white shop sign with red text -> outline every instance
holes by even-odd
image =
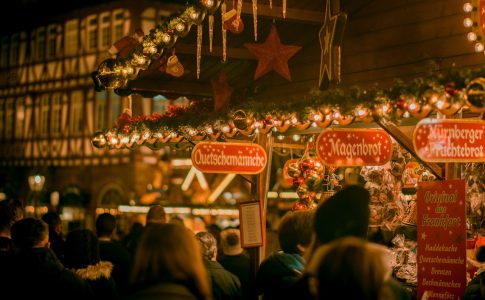
[[[392,142],[390,137],[385,131],[377,129],[327,129],[320,134],[316,143],[316,152],[323,164],[333,166],[356,166],[379,165],[383,165],[391,159],[392,151]]]
[[[256,144],[244,143],[227,143],[205,142],[199,142],[194,148],[191,155],[193,166],[202,172],[209,173],[225,173],[248,174],[257,174],[263,171],[267,163],[267,156],[265,150],[260,146]]]
[[[415,150],[419,157],[424,161],[437,162],[481,162],[485,161],[485,122],[480,120],[427,119],[420,120],[414,131],[413,142]]]

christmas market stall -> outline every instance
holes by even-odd
[[[111,57],[101,62],[93,77],[97,91],[112,90],[126,98],[124,110],[114,127],[100,131],[93,137],[92,144],[101,151],[130,149],[137,151],[143,145],[155,151],[167,146],[191,151],[192,165],[201,173],[233,174],[250,183],[251,199],[239,203],[241,228],[254,234],[242,238],[257,260],[264,254],[259,250],[266,248],[266,223],[271,217],[271,208],[300,210],[312,208],[347,184],[363,184],[371,193],[370,238],[390,246],[395,276],[417,289],[418,296],[461,295],[465,287],[466,241],[474,238],[483,224],[485,213],[485,134],[485,75],[480,12],[482,8],[480,2],[434,1],[330,1],[245,1],[193,0],[140,37],[127,37],[114,45]],[[183,106],[169,106],[167,111],[137,114],[145,100],[158,95],[175,98],[183,96],[190,100]],[[258,221],[256,225],[243,224],[255,216]]]

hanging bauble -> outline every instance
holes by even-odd
[[[174,34],[180,37],[185,37],[189,32],[192,24],[186,20],[180,17],[176,17],[169,22],[168,28],[173,30]]]
[[[309,187],[305,184],[300,184],[302,185],[299,185],[296,191],[297,194],[300,199],[304,199],[310,197],[310,192],[311,192]]]
[[[154,41],[166,49],[172,48],[173,46],[176,42],[178,38],[178,36],[174,34],[174,30],[169,30],[165,28],[166,29],[161,29],[156,32],[155,35]]]
[[[237,34],[241,33],[244,29],[244,25],[242,20],[241,18],[237,16],[237,12],[236,9],[232,9],[227,12],[223,15],[223,28],[231,32],[232,33]]]
[[[185,13],[193,24],[198,25],[200,25],[203,21],[205,17],[206,13],[203,9],[198,8],[194,6],[191,6],[186,9]]]
[[[439,93],[432,89],[427,89],[422,95],[422,100],[423,104],[427,104],[434,105],[439,99]]]
[[[317,172],[323,176],[323,175],[325,171],[325,167],[323,163],[317,158],[315,158],[314,169]]]
[[[220,6],[221,2],[220,0],[199,0],[199,3],[206,9],[208,14],[214,14]]]
[[[466,101],[472,110],[476,112],[485,112],[485,78],[480,77],[470,82],[466,88]]]
[[[132,58],[130,62],[132,66],[145,70],[147,69],[151,61],[151,60],[144,55],[142,54],[135,53]]]
[[[308,210],[309,208],[307,204],[301,201],[297,201],[294,205],[292,209],[292,211],[297,211]]]
[[[158,48],[156,44],[153,40],[149,39],[150,40],[146,39],[148,40],[143,41],[142,46],[143,44],[143,55],[148,57],[152,57],[158,53]]]
[[[308,157],[308,158],[303,159],[299,164],[299,168],[303,173],[307,171],[308,170],[312,170],[316,167],[315,166],[317,159]]]
[[[171,56],[167,59],[166,73],[171,75],[175,77],[181,77],[184,73],[184,67],[180,62],[175,54]]]
[[[122,71],[123,66],[117,60],[113,59],[107,59],[100,64],[98,68],[98,72],[96,77],[103,86],[108,89],[115,89],[123,87],[127,83],[127,79],[122,76]]]
[[[288,175],[293,178],[296,178],[300,176],[301,172],[299,169],[298,163],[290,163],[288,166]]]
[[[233,118],[232,119],[235,127],[241,130],[246,130],[248,127],[248,118],[246,114],[243,110],[238,110],[233,114]]]
[[[305,180],[304,176],[301,175],[293,179],[293,186],[298,187],[304,184],[305,184]]]
[[[92,145],[97,148],[100,149],[104,148],[105,147],[107,142],[105,136],[103,132],[99,131],[95,133],[92,140]]]
[[[314,189],[316,185],[317,185],[321,182],[323,178],[323,174],[320,173],[314,170],[310,170],[305,173],[305,183],[310,189]]]

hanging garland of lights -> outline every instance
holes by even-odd
[[[234,138],[236,134],[248,136],[259,133],[268,133],[272,131],[276,134],[285,132],[289,129],[305,130],[311,127],[325,128],[334,123],[345,126],[355,121],[371,123],[375,118],[384,118],[399,122],[403,118],[413,117],[419,119],[427,117],[432,111],[438,111],[444,115],[451,116],[463,109],[476,113],[485,113],[485,68],[473,70],[469,69],[458,70],[452,69],[446,74],[436,73],[423,78],[417,78],[408,84],[398,82],[390,88],[386,89],[375,88],[366,90],[353,89],[346,94],[338,90],[320,91],[312,92],[306,97],[278,103],[255,102],[249,101],[232,109],[228,112],[214,112],[211,106],[212,102],[193,102],[184,107],[171,107],[164,115],[156,113],[149,116],[133,116],[123,112],[114,128],[96,133],[91,143],[98,148],[121,149],[125,148],[134,149],[143,144],[154,150],[162,148],[166,142],[178,143],[185,139],[193,141],[210,140],[219,140],[223,138]]]
[[[462,24],[470,31],[467,34],[468,41],[472,42],[474,46],[475,51],[484,53],[485,47],[484,43],[485,43],[485,4],[483,1],[475,0],[470,1],[466,1],[463,6],[463,10],[467,15]]]

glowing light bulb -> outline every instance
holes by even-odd
[[[438,109],[442,109],[444,106],[445,102],[443,100],[439,100],[438,102],[437,100],[436,106]]]
[[[484,45],[481,43],[476,43],[475,46],[475,50],[476,52],[480,52],[484,51]]]
[[[296,117],[292,117],[291,119],[291,123],[294,124],[298,123],[298,119]]]
[[[471,3],[465,3],[463,6],[463,10],[466,12],[471,12],[473,9],[473,7]]]
[[[357,110],[357,114],[360,118],[361,117],[365,116],[365,110],[361,108]]]
[[[294,134],[292,138],[295,142],[298,141],[299,141],[300,137],[300,136],[296,134],[295,135]]]
[[[469,42],[470,41],[472,42],[476,40],[477,38],[477,37],[476,33],[472,32],[470,32],[467,34],[467,38]]]
[[[416,110],[417,107],[415,103],[412,103],[409,105],[409,109],[412,111]]]
[[[170,35],[165,33],[165,34],[162,35],[162,41],[165,43],[169,43],[171,39],[171,36]]]
[[[334,115],[334,119],[339,119],[340,117],[340,113],[339,112],[335,112]]]
[[[40,175],[36,175],[34,178],[35,183],[39,184],[41,182],[41,178]]]
[[[189,133],[190,136],[195,136],[197,133],[197,131],[193,129],[189,129],[188,133]]]
[[[313,127],[317,127],[317,126],[316,122],[312,122],[311,126]]]
[[[214,1],[212,0],[207,0],[206,2],[206,6],[209,8],[213,6],[214,5]]]
[[[313,120],[316,121],[320,121],[321,117],[321,115],[319,114],[314,114],[313,116]]]
[[[185,29],[185,24],[181,23],[178,23],[176,26],[176,30],[180,32],[184,31]]]
[[[127,136],[123,136],[121,139],[121,143],[125,144],[129,142],[129,137]]]
[[[285,136],[283,135],[279,135],[278,134],[277,139],[281,141],[284,140]]]
[[[382,111],[385,113],[387,113],[389,110],[389,106],[386,104],[385,103],[382,107]]]
[[[404,118],[409,118],[410,116],[410,114],[407,110],[403,115]]]
[[[465,18],[463,22],[463,25],[467,28],[471,27],[473,26],[473,22],[471,18]]]
[[[197,19],[199,15],[198,12],[192,12],[190,15],[191,19],[196,20]]]

